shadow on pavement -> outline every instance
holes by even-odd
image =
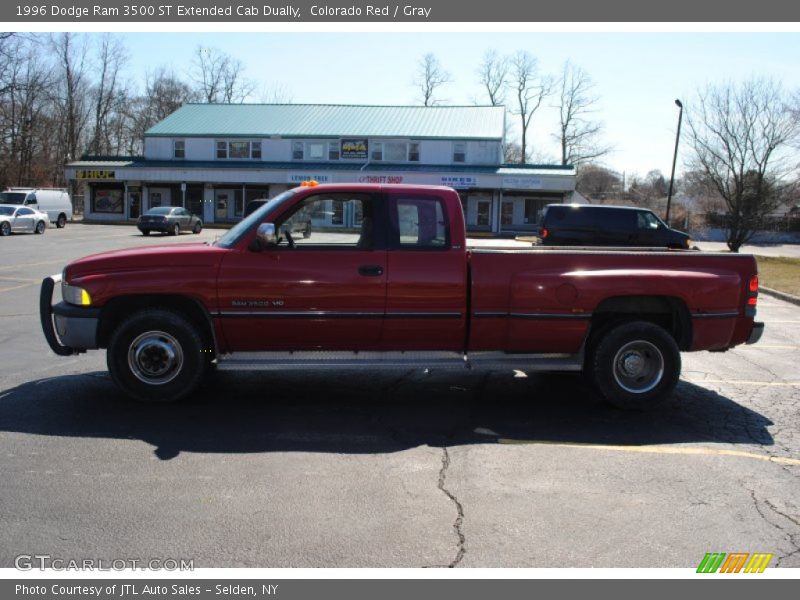
[[[626,412],[609,407],[596,398],[579,377],[563,375],[532,375],[524,379],[500,372],[437,373],[407,372],[311,372],[282,374],[244,374],[214,373],[196,395],[186,401],[168,405],[137,404],[126,399],[103,372],[58,377],[26,383],[0,394],[0,431],[41,435],[142,440],[154,446],[157,457],[167,460],[183,452],[244,453],[290,451],[349,453],[387,453],[422,445],[443,446],[495,443],[499,440],[620,445],[639,445],[712,442],[771,445],[773,441],[766,428],[773,423],[760,414],[710,390],[681,381],[671,401],[649,413]]]

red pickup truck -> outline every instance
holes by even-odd
[[[301,186],[277,196],[212,243],[192,243],[119,250],[82,258],[67,265],[61,276],[46,277],[41,287],[40,310],[44,335],[55,354],[68,355],[105,347],[112,380],[127,394],[142,401],[172,401],[193,392],[208,368],[239,370],[280,370],[292,368],[473,368],[585,372],[599,393],[612,403],[629,408],[648,408],[668,396],[680,378],[680,351],[724,350],[760,339],[764,324],[754,322],[758,291],[756,263],[752,256],[657,249],[569,248],[468,248],[459,194],[450,188],[426,186],[339,185]],[[63,300],[53,306],[53,288],[60,280]],[[311,235],[301,235],[297,226],[312,221]]]

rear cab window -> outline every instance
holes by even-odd
[[[450,248],[450,230],[444,201],[439,196],[408,194],[390,196],[390,248],[405,250],[445,250]]]

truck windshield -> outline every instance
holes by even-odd
[[[292,197],[296,193],[296,189],[291,189],[271,199],[265,204],[238,223],[216,241],[215,245],[225,248],[230,248],[237,244],[242,237],[252,228],[263,222],[265,217]]]
[[[24,203],[27,193],[23,192],[2,192],[0,195],[0,204],[9,204],[20,205]]]

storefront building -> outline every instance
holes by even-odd
[[[575,185],[575,170],[570,166],[502,164],[506,111],[501,107],[417,107],[305,105],[224,105],[192,104],[186,105],[146,132],[143,157],[85,157],[66,166],[66,179],[85,183],[85,218],[90,221],[132,221],[151,207],[172,205],[186,207],[209,223],[231,223],[240,219],[249,200],[271,197],[308,179],[324,183],[401,183],[451,186],[460,192],[470,232],[509,233],[535,231],[544,205],[569,201]]]

